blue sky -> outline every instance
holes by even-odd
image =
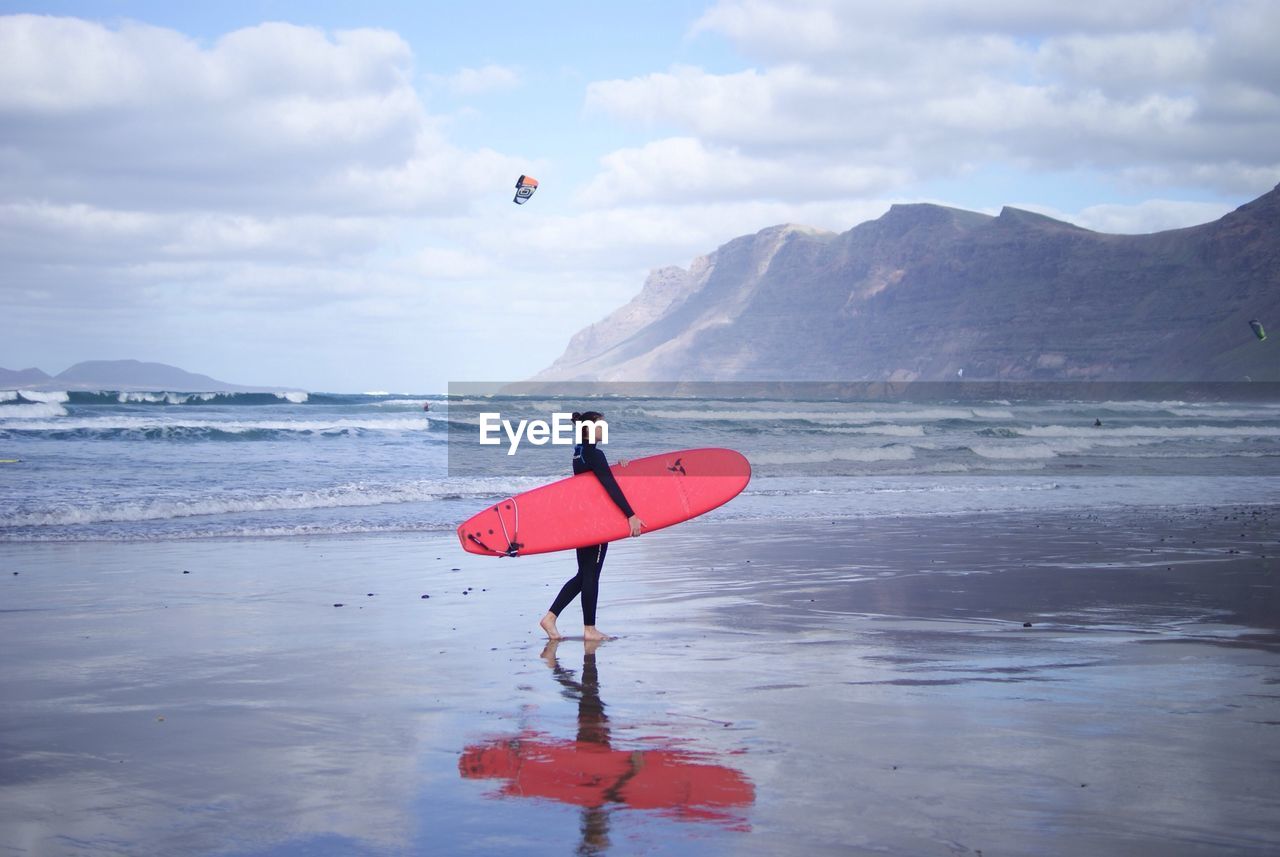
[[[825,0],[722,0],[656,3],[0,3],[0,254],[7,321],[0,366],[58,371],[82,359],[131,357],[172,363],[230,381],[336,390],[434,391],[451,381],[523,379],[552,362],[575,332],[634,297],[651,268],[687,264],[731,238],[786,221],[844,231],[900,202],[932,202],[994,213],[1005,203],[1033,209],[1103,231],[1146,232],[1209,221],[1269,190],[1280,180],[1280,60],[1271,39],[1280,29],[1280,4],[1247,0],[1135,0],[1131,3],[903,0],[895,4]],[[535,174],[542,186],[529,206],[510,204],[518,174]]]

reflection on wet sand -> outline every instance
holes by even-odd
[[[502,780],[502,786],[490,796],[549,799],[582,807],[580,854],[603,854],[609,847],[610,813],[619,808],[651,811],[684,821],[713,823],[737,830],[749,830],[744,810],[754,802],[754,786],[742,772],[714,762],[709,754],[663,747],[615,747],[611,739],[610,722],[601,699],[596,653],[599,643],[585,642],[580,680],[557,659],[558,641],[549,642],[541,654],[566,698],[578,702],[577,735],[570,740],[527,728],[516,735],[491,739],[465,748],[458,763],[463,778]]]

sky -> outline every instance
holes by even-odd
[[[635,297],[651,269],[688,263],[733,238],[784,222],[845,231],[903,202],[930,202],[991,213],[1013,204],[1105,232],[1142,233],[1209,222],[1280,183],[1280,3],[1263,0],[1047,0],[896,0],[718,0],[714,2],[293,2],[0,2],[0,367],[58,372],[81,360],[130,358],[168,363],[234,383],[336,391],[440,392],[449,382],[520,380],[552,363],[574,333]],[[510,201],[521,173],[541,182],[527,206]]]

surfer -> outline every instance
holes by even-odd
[[[585,641],[609,639],[595,627],[600,575],[607,550],[608,543],[577,548],[577,574],[565,583],[539,624],[551,640],[562,638],[555,620],[575,597],[581,596]],[[627,518],[631,537],[639,536],[644,524],[634,512],[609,468],[606,457],[593,441],[595,436],[588,432],[578,433],[580,424],[588,422],[603,423],[603,416],[599,412],[589,411],[584,413],[574,412],[572,416],[575,432],[581,443],[575,445],[572,466],[575,475],[591,471],[596,475],[610,497]],[[619,464],[624,467],[628,464],[623,459]]]

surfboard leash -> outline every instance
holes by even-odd
[[[489,552],[499,556],[515,557],[519,555],[519,549],[524,546],[518,541],[519,515],[518,504],[514,497],[510,497],[494,506],[494,511],[498,513],[498,519],[504,538],[507,542],[507,550],[500,551],[487,546],[479,537],[473,534],[468,534],[467,538]],[[514,513],[513,528],[513,533],[508,533],[500,508],[505,503],[509,503]]]

